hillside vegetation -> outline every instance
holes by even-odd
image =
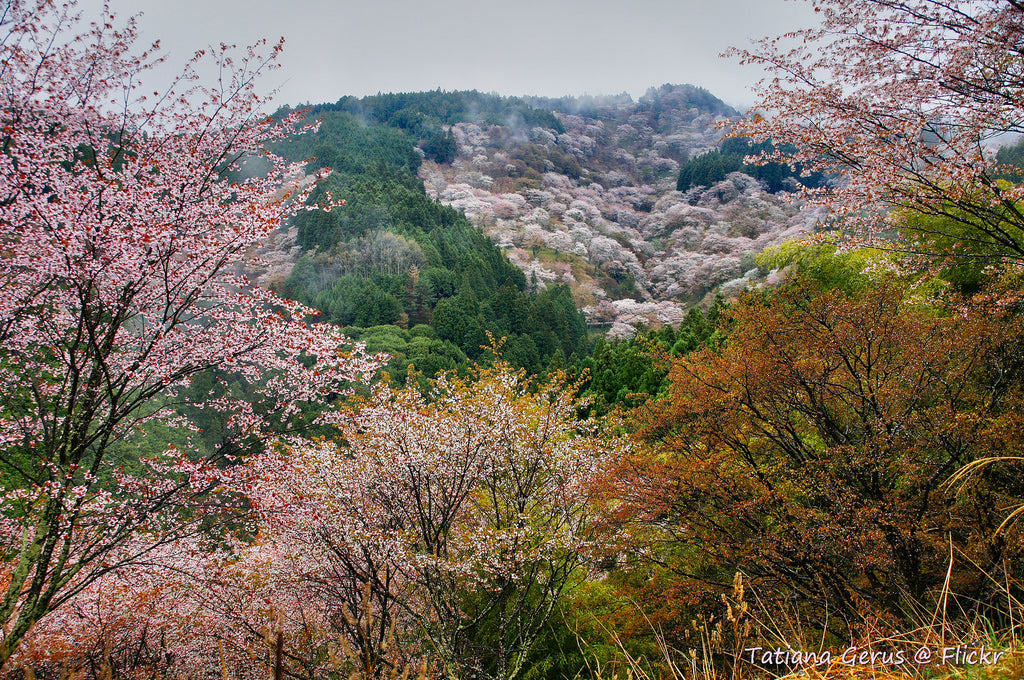
[[[329,168],[333,173],[310,194],[312,204],[330,195],[347,203],[342,210],[300,212],[291,223],[298,252],[293,267],[268,282],[281,293],[320,310],[328,321],[346,328],[354,338],[367,341],[372,351],[387,351],[395,356],[389,366],[393,376],[402,380],[410,363],[431,375],[438,370],[463,369],[490,344],[486,334],[507,338],[503,351],[515,364],[536,372],[557,353],[566,358],[588,354],[585,323],[567,286],[544,288],[534,285],[456,209],[439,204],[427,195],[417,174],[422,162],[415,143],[427,143],[414,132],[430,132],[428,122],[416,128],[367,122],[352,113],[356,103],[344,99],[338,105],[313,109],[320,121],[319,131],[273,147],[284,157],[297,160],[315,157],[307,171]],[[387,119],[404,121],[413,111],[401,108],[408,116],[394,114]]]
[[[469,92],[431,92],[379,95],[312,106],[303,115],[321,121],[319,130],[274,148],[289,159],[317,158],[310,168],[331,167],[333,175],[311,198],[316,202],[328,193],[348,201],[345,210],[296,216],[290,234],[264,254],[278,264],[260,280],[323,311],[333,322],[352,327],[432,325],[435,305],[463,290],[466,281],[481,306],[478,311],[464,295],[456,313],[466,333],[434,328],[439,339],[471,358],[478,356],[484,330],[509,338],[507,349],[515,363],[536,370],[556,353],[586,355],[578,321],[567,317],[566,288],[591,324],[618,337],[628,335],[635,324],[679,324],[688,308],[722,286],[734,292],[764,278],[753,257],[765,247],[813,230],[821,212],[803,211],[777,192],[799,186],[783,170],[742,166],[742,152],[755,150],[727,140],[719,153],[720,134],[714,124],[737,113],[699,87],[665,85],[635,102],[627,96],[574,99],[513,98]],[[569,332],[569,339],[556,343],[530,310],[529,295],[542,295],[558,308],[558,333]],[[680,192],[675,187],[708,157],[725,153],[730,171]],[[487,236],[523,274],[522,278],[478,234]],[[384,344],[379,348],[404,354],[402,346]],[[460,211],[445,211],[430,198]],[[506,301],[492,302],[499,289]]]

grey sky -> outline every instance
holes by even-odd
[[[122,19],[141,11],[142,39],[147,43],[159,38],[171,64],[181,65],[196,49],[222,42],[249,44],[262,37],[287,39],[281,69],[266,78],[267,88],[280,87],[279,103],[333,102],[346,93],[359,96],[378,92],[469,89],[512,95],[642,94],[647,88],[668,82],[698,84],[733,105],[746,106],[753,102],[747,88],[761,76],[757,70],[717,56],[730,45],[745,46],[754,38],[777,34],[807,25],[815,19],[806,2],[789,0],[439,0],[293,0],[289,3],[263,0],[110,0],[112,8]],[[81,0],[85,13],[96,12],[101,0]]]

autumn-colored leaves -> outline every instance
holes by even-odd
[[[688,546],[719,571],[710,578],[726,581],[734,569],[741,569],[756,584],[771,584],[762,597],[795,598],[824,626],[829,613],[851,622],[869,612],[903,622],[918,608],[928,608],[947,571],[952,543],[957,594],[965,611],[984,601],[1003,560],[1018,557],[1012,538],[996,533],[1004,509],[1020,490],[1004,473],[993,473],[957,494],[943,484],[960,467],[986,453],[1012,451],[1020,446],[1005,435],[1024,426],[1017,378],[1006,373],[1016,362],[1021,330],[1014,316],[984,307],[950,315],[937,313],[890,280],[854,299],[839,291],[819,291],[810,283],[736,302],[728,314],[729,340],[719,353],[705,350],[675,363],[670,394],[647,423],[647,436],[661,443],[654,452],[624,462],[615,476],[627,504],[616,509],[624,516],[642,517],[664,528],[660,538]],[[674,564],[681,574],[692,574],[692,565]]]

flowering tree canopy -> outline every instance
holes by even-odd
[[[252,247],[298,205],[281,187],[297,186],[302,171],[265,153],[263,143],[293,129],[258,113],[263,101],[254,90],[257,75],[273,64],[280,44],[263,57],[251,48],[236,62],[226,46],[212,55],[221,77],[209,87],[200,87],[194,66],[206,57],[200,53],[165,94],[143,93],[138,78],[157,61],[149,52],[133,53],[134,23],[117,30],[110,15],[77,34],[80,19],[48,0],[7,0],[0,16],[0,167],[0,439],[0,550],[6,574],[0,608],[0,666],[35,622],[103,574],[179,536],[183,524],[170,516],[185,504],[197,521],[195,498],[230,481],[223,468],[174,449],[152,458],[113,456],[110,447],[147,421],[180,413],[193,377],[215,368],[230,371],[248,384],[249,397],[191,398],[229,414],[227,442],[261,433],[270,422],[289,423],[302,403],[322,401],[376,367],[358,348],[342,354],[343,337],[332,328],[304,324],[309,310],[250,285],[240,271]],[[236,180],[239,161],[257,154],[269,159],[268,175]]]
[[[332,608],[338,631],[377,672],[409,662],[409,657],[426,653],[452,677],[518,678],[528,671],[532,652],[562,592],[569,587],[587,551],[588,491],[599,461],[613,446],[598,439],[593,423],[576,418],[583,403],[562,374],[540,385],[499,360],[492,367],[476,369],[465,379],[445,374],[430,382],[426,399],[415,381],[402,390],[379,384],[364,407],[343,427],[345,447],[327,443],[269,452],[251,460],[257,508],[264,513],[266,545],[306,578],[325,606]]]
[[[776,142],[774,158],[801,164],[806,172],[819,170],[838,175],[838,189],[829,192],[829,205],[859,224],[862,236],[871,236],[900,222],[899,208],[942,218],[915,224],[914,238],[895,247],[908,252],[944,258],[952,255],[992,263],[1024,263],[1024,189],[998,179],[1002,172],[987,146],[998,135],[1024,132],[1024,5],[1017,1],[937,0],[811,0],[822,21],[818,27],[761,42],[754,50],[739,52],[745,62],[769,68],[776,76],[761,83],[755,112],[736,128],[736,133]]]

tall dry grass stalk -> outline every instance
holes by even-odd
[[[949,567],[934,609],[917,613],[918,624],[897,634],[881,623],[865,623],[855,640],[845,641],[834,640],[818,626],[807,625],[801,618],[798,606],[768,606],[749,591],[742,575],[737,572],[730,594],[722,596],[723,611],[699,616],[691,622],[686,638],[674,647],[657,625],[649,625],[661,659],[651,660],[636,657],[618,635],[604,627],[617,648],[626,670],[624,679],[616,672],[609,676],[599,664],[586,663],[591,676],[601,680],[777,680],[783,678],[808,678],[815,680],[933,680],[942,678],[972,680],[1024,680],[1024,651],[1019,628],[1024,618],[1024,605],[1014,593],[1024,591],[1024,583],[1016,582],[1007,567],[1000,581],[992,580],[1001,600],[998,620],[1009,622],[997,629],[990,619],[949,608],[962,602],[950,592],[955,554],[951,542]],[[789,652],[792,659],[801,654],[799,663],[761,664],[753,649]],[[978,658],[990,658],[990,663],[966,663],[967,655],[974,652]],[[923,648],[922,657],[913,656]],[[587,659],[583,643],[579,647]],[[813,662],[803,660],[813,654]],[[900,651],[905,661],[899,664]]]

